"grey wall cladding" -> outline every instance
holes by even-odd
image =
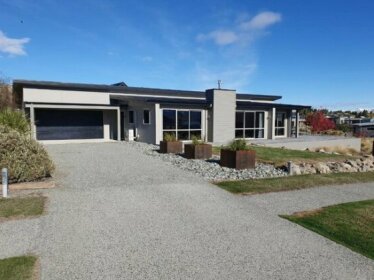
[[[235,138],[235,123],[236,101],[236,94],[235,90],[210,89],[206,91],[207,99],[208,101],[212,102],[213,106],[209,115],[208,123],[209,133],[209,137],[208,141],[218,144],[225,144],[231,141]]]

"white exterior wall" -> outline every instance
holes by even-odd
[[[268,130],[269,134],[268,139],[275,139],[275,126],[276,112],[276,108],[272,108],[272,109],[269,113],[270,117],[269,120],[269,128]]]
[[[264,139],[268,139],[269,135],[269,130],[270,116],[269,111],[264,111]]]
[[[162,118],[162,109],[160,108],[160,104],[155,104],[155,124],[155,144],[159,144],[163,137],[162,134],[162,129],[163,125]]]
[[[23,102],[34,103],[42,103],[65,104],[85,104],[106,105],[110,105],[109,93],[101,92],[74,91],[60,90],[38,89],[30,88],[23,88]]]

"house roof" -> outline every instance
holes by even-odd
[[[240,93],[237,93],[237,99],[242,100],[260,100],[273,101],[278,100],[282,98],[282,96],[276,95],[255,94]]]
[[[113,93],[120,93],[147,94],[157,96],[163,95],[187,97],[192,97],[205,98],[206,95],[205,91],[177,90],[173,89],[145,88],[147,87],[132,87],[128,86],[123,82],[118,83],[110,85],[100,84],[72,83],[68,83],[48,81],[44,81],[24,80],[18,79],[13,81],[13,86],[17,89],[26,87],[29,88],[52,89],[86,91],[106,92]],[[244,100],[262,100],[271,101],[278,100],[282,96],[274,95],[247,94],[245,93],[237,93],[237,99]]]
[[[370,121],[372,122],[358,123],[352,124],[352,126],[364,127],[365,126],[373,126],[374,128],[374,121]]]
[[[311,108],[311,106],[300,105],[288,104],[275,103],[261,102],[245,102],[237,101],[237,109],[240,110],[251,109],[255,108],[260,109],[269,109],[273,108],[282,109],[292,109],[296,110],[307,109]]]
[[[45,81],[16,80],[14,80],[13,83],[14,87],[21,87],[47,89],[73,90],[80,91],[94,91],[98,92],[121,93],[133,93],[157,95],[163,95],[167,94],[174,95],[181,95],[185,97],[205,97],[205,92],[195,91],[180,90],[166,89],[150,88],[138,87],[133,87],[118,85],[93,84],[79,83],[68,83]]]

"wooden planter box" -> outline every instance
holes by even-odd
[[[180,141],[160,141],[160,153],[176,153],[174,154],[182,153],[183,151],[183,143]]]
[[[255,164],[256,152],[252,150],[230,151],[232,150],[221,149],[221,155],[220,162],[221,166],[238,169],[240,169],[255,168]]]
[[[186,158],[191,159],[208,159],[212,157],[212,145],[208,144],[200,144],[196,145],[192,144],[185,144],[184,148],[185,156]]]

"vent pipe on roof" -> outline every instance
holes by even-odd
[[[112,84],[112,86],[116,86],[127,87],[127,84],[126,83],[122,81],[123,82],[120,82]]]

